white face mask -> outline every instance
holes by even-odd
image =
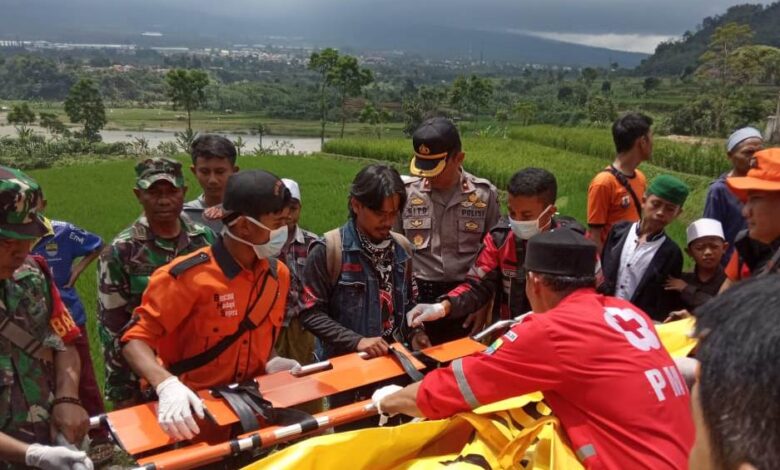
[[[249,216],[243,216],[252,223],[270,232],[269,241],[263,244],[253,244],[233,234],[227,226],[223,227],[222,233],[236,241],[252,247],[258,259],[263,259],[278,256],[287,240],[288,232],[288,228],[286,225],[274,230],[267,227],[259,221]],[[235,224],[235,220],[234,222],[229,225]]]
[[[552,219],[543,227],[539,226],[540,221],[552,206],[550,205],[545,208],[537,219],[529,221],[519,221],[515,220],[510,217],[509,221],[512,232],[519,238],[523,240],[528,240],[548,227],[552,223]]]

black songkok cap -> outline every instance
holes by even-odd
[[[528,241],[524,267],[526,271],[532,271],[536,273],[563,276],[581,277],[594,275],[596,264],[596,245],[582,235],[572,230],[565,228],[560,228],[535,235]]]
[[[291,197],[288,189],[280,179],[271,173],[261,170],[246,170],[231,175],[227,182],[222,205],[223,212],[222,219],[226,218],[235,213],[256,218],[264,214],[280,212],[289,202]]]

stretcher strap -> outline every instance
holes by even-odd
[[[218,392],[220,397],[227,401],[228,404],[238,417],[244,433],[258,430],[260,425],[253,407],[245,400],[244,395],[240,388],[234,389],[227,387],[221,387],[213,390],[213,392]]]
[[[295,409],[279,408],[273,407],[271,403],[263,397],[255,381],[251,381],[236,385],[213,388],[212,393],[216,398],[224,398],[239,418],[243,433],[253,432],[261,428],[257,417],[260,416],[268,425],[299,425],[305,433],[318,428],[318,423],[312,415]]]

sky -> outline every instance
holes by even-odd
[[[640,52],[652,52],[659,42],[682,35],[687,30],[692,30],[705,17],[724,13],[728,7],[740,3],[772,3],[767,1],[703,0],[368,0],[220,0],[164,0],[165,3],[182,4],[208,12],[243,18],[254,18],[292,24],[314,20],[339,25],[377,21],[384,23],[403,22],[433,28],[440,25],[469,29],[529,33],[545,38],[613,49]]]
[[[35,14],[33,10],[46,10],[47,1],[71,12],[101,9],[114,20],[125,14],[139,17],[153,29],[156,16],[162,24],[173,18],[176,26],[185,30],[192,25],[178,14],[185,12],[203,19],[206,14],[235,20],[233,26],[240,25],[268,35],[306,36],[310,34],[321,37],[332,31],[348,32],[376,24],[383,31],[391,31],[396,25],[434,30],[443,27],[459,29],[530,34],[549,39],[626,51],[652,53],[659,42],[680,36],[687,30],[693,30],[706,17],[725,13],[729,7],[739,3],[772,3],[764,0],[473,0],[157,0],[0,0],[0,11],[6,6],[16,6],[18,11]],[[215,19],[209,32],[215,33],[227,26]]]

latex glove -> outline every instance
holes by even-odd
[[[159,398],[158,407],[158,421],[164,431],[171,437],[177,440],[192,438],[200,432],[199,428],[192,416],[192,409],[201,420],[205,417],[203,405],[200,398],[191,390],[179,381],[176,376],[171,376],[163,381],[155,388]]]
[[[25,457],[25,464],[30,467],[34,467],[46,470],[60,470],[64,469],[73,470],[81,469],[93,470],[94,467],[92,462],[85,452],[72,450],[61,446],[48,446],[37,444],[31,444],[27,449]]]
[[[293,371],[300,370],[301,366],[298,361],[293,359],[277,356],[268,361],[265,368],[265,373],[270,374],[282,371]]]
[[[84,436],[80,445],[80,448],[69,442],[62,432],[58,432],[55,437],[54,444],[64,447],[70,450],[78,452],[83,449],[85,450],[89,448],[90,440],[88,436]],[[93,466],[90,459],[88,466],[86,463],[79,462],[72,464],[71,470],[92,470]]]
[[[384,426],[387,422],[389,418],[396,414],[390,415],[383,413],[381,406],[381,401],[388,396],[400,391],[403,387],[396,385],[388,385],[378,389],[373,393],[372,397],[372,401],[380,416],[379,426]]]
[[[410,327],[417,327],[421,326],[423,322],[430,322],[444,317],[446,313],[444,306],[440,303],[436,303],[434,304],[418,304],[406,314],[407,322]]]

